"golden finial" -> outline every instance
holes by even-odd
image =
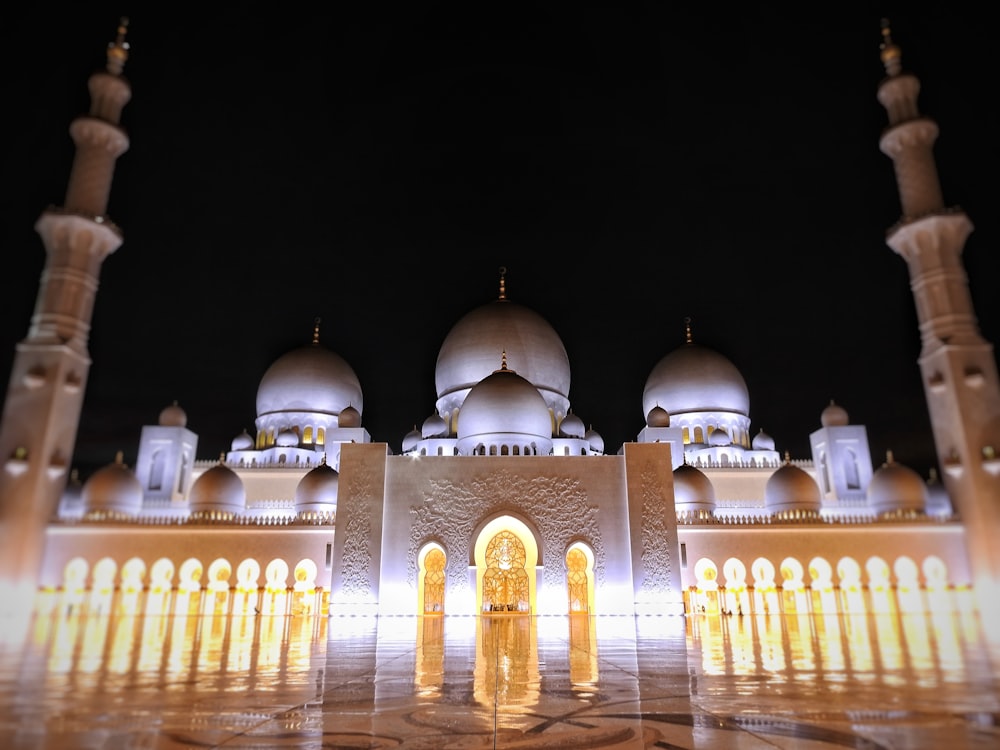
[[[501,266],[499,269],[500,276],[499,287],[499,300],[506,300],[505,281],[505,275],[507,271],[506,266]]]
[[[898,75],[901,71],[901,50],[892,40],[889,20],[886,18],[881,19],[881,32],[883,40],[880,46],[881,52],[880,56],[886,71],[888,75],[893,76]]]
[[[502,352],[501,370],[505,371],[508,369],[506,352],[505,348]]]
[[[128,24],[128,17],[122,17],[117,28],[117,35],[116,40],[108,45],[106,70],[110,73],[117,76],[121,74],[128,56],[129,45],[125,40]]]
[[[685,326],[685,340],[688,344],[692,343],[691,319],[690,315],[684,318]]]
[[[319,343],[319,334],[321,319],[320,317],[316,317],[314,321],[314,325],[312,342],[314,345]]]
[[[894,455],[892,449],[886,451],[886,465],[890,465],[894,463]]]
[[[123,452],[120,450],[116,452],[115,460],[115,464],[119,466],[124,466],[124,461]]]

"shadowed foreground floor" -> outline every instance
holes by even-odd
[[[573,748],[894,748],[1000,748],[1000,687],[978,619],[949,615],[604,617],[457,616],[416,618],[226,617],[40,615],[16,636],[0,639],[0,747],[11,750],[26,748],[421,748]]]

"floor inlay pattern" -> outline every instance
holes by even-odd
[[[983,640],[980,622],[957,615],[719,617],[533,617],[517,615],[392,618],[92,616],[50,614],[0,633],[0,746],[6,750],[128,748],[405,748],[409,750],[663,748],[954,750],[1000,747],[1000,690],[995,647]]]

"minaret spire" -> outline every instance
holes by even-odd
[[[91,97],[90,114],[75,118],[69,130],[76,149],[63,208],[47,208],[34,225],[46,250],[46,262],[27,336],[17,347],[0,425],[0,614],[31,605],[44,548],[45,527],[56,511],[65,484],[75,442],[90,363],[88,340],[101,263],[123,243],[120,230],[105,216],[116,159],[128,149],[129,139],[119,124],[121,112],[131,96],[130,86],[121,74],[129,47],[124,40],[127,21],[122,20],[115,41],[108,46],[106,69],[90,75],[88,85]]]
[[[1000,528],[1000,390],[993,346],[981,337],[962,260],[964,245],[974,226],[961,209],[945,207],[932,150],[939,131],[936,122],[920,114],[916,103],[921,84],[914,75],[902,71],[900,48],[892,41],[888,21],[882,22],[881,58],[888,74],[876,94],[888,113],[889,125],[880,137],[880,149],[893,160],[903,217],[887,233],[887,244],[906,261],[915,302],[922,344],[919,362],[939,462],[944,470],[944,484],[965,526],[976,595],[981,607],[1000,615],[1000,546],[995,543],[996,530]]]
[[[505,277],[507,270],[505,266],[501,266],[499,270],[499,300],[506,300]]]

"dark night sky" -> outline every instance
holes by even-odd
[[[963,206],[976,226],[963,254],[980,325],[987,340],[1000,343],[997,80],[991,28],[969,2],[893,14],[893,7],[790,14],[759,8],[726,15],[654,2],[570,5],[524,4],[414,4],[307,14],[226,15],[214,6],[150,11],[82,1],[68,8],[7,11],[0,45],[6,75],[2,156],[0,383],[6,383],[15,346],[27,333],[45,254],[32,224],[46,205],[62,203],[73,152],[68,123],[90,105],[85,80],[102,63],[120,14],[129,15],[131,101],[122,114],[132,147],[118,162],[108,213],[124,230],[125,244],[104,262],[90,341],[93,360],[75,457],[82,474],[113,460],[117,449],[133,464],[141,428],[177,399],[200,438],[199,458],[215,458],[243,428],[253,431],[257,383],[273,359],[310,339],[314,317],[323,318],[321,340],[354,366],[365,393],[363,425],[397,452],[403,435],[434,411],[434,360],[447,331],[464,313],[496,297],[499,266],[506,266],[509,297],[540,312],[563,338],[572,366],[572,411],[602,434],[611,453],[643,426],[641,399],[645,379],[657,361],[683,342],[684,317],[691,316],[695,340],[729,356],[748,382],[753,434],[762,429],[795,458],[809,458],[808,437],[831,398],[867,427],[876,467],[890,448],[898,460],[926,474],[935,455],[918,368],[919,339],[906,265],[883,241],[900,212],[891,162],[877,147],[887,116],[874,95],[883,72],[878,53],[880,15],[889,15],[905,64],[923,82],[919,108],[942,126],[935,152],[947,204]]]

